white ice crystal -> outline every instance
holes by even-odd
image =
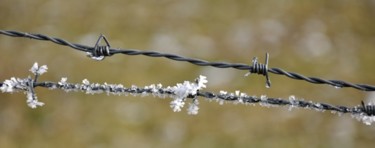
[[[181,84],[182,83],[178,83],[174,88],[173,86],[174,91],[174,95],[175,94],[177,98],[184,98],[188,96],[190,92],[191,93],[192,93],[194,96],[195,92],[193,92],[194,87],[190,82],[186,81],[185,82]]]
[[[206,88],[205,82],[206,84],[208,81],[206,78],[208,77],[200,75],[198,79],[197,77],[197,85],[198,89],[202,88]]]
[[[90,85],[90,83],[87,79],[83,79],[85,80],[82,80],[82,83],[85,85]]]
[[[5,80],[3,83],[2,87],[0,87],[0,89],[3,93],[5,92],[10,93],[14,92],[14,89],[13,89],[18,83],[17,79],[13,77],[9,80]]]
[[[180,112],[182,107],[183,107],[185,103],[183,99],[181,98],[178,98],[174,99],[174,100],[170,102],[170,106],[174,112]]]
[[[219,93],[221,95],[227,95],[228,92],[226,91],[221,90]]]
[[[34,80],[33,80],[29,77],[28,79],[24,79],[16,78],[13,77],[9,80],[5,80],[3,84],[0,88],[1,91],[4,92],[10,93],[21,90],[25,92],[26,94],[27,99],[26,101],[28,106],[32,108],[35,108],[39,106],[43,106],[44,104],[43,102],[39,102],[35,94],[33,89],[34,89],[32,84]],[[37,76],[47,72],[47,68],[48,69],[46,65],[44,65],[40,67],[39,68],[38,63],[34,63],[30,70],[33,74]]]
[[[198,105],[199,103],[197,99],[195,99],[194,98],[193,103],[189,103],[189,107],[188,107],[187,111],[189,115],[197,115],[198,113],[199,108]]]
[[[357,119],[357,120],[362,122],[367,125],[370,125],[375,122],[375,116],[370,116],[366,115],[363,113],[359,114],[356,114],[352,115],[352,117]]]
[[[44,65],[40,67],[39,67],[37,62],[35,62],[31,68],[30,71],[35,75],[41,75],[46,72],[47,72],[48,68],[46,65]]]
[[[172,97],[175,99],[170,102],[170,106],[173,110],[175,112],[179,112],[184,105],[185,103],[185,98],[190,95],[196,95],[198,91],[199,90],[206,87],[205,83],[207,83],[208,82],[205,76],[200,75],[196,80],[195,83],[192,83],[188,81],[184,81],[184,83],[179,83],[175,86],[171,88],[172,93],[173,91],[174,96]],[[198,108],[197,104],[192,103],[195,105],[190,105],[191,109],[188,108],[188,113],[191,114],[198,113]]]
[[[44,104],[43,102],[39,102],[37,99],[37,98],[34,93],[30,92],[32,91],[27,91],[27,99],[26,101],[29,107],[33,109],[37,108],[39,106],[43,106]]]
[[[94,53],[90,52],[86,52],[88,57],[89,57],[95,60],[100,61],[104,59],[106,57],[104,56],[96,56],[92,54]]]
[[[60,81],[57,83],[60,85],[65,85],[67,82],[67,78],[66,77],[62,77]]]

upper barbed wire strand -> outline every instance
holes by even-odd
[[[204,60],[184,57],[182,56],[171,54],[155,52],[156,51],[142,51],[134,49],[122,49],[110,48],[109,51],[111,55],[115,54],[136,55],[143,55],[151,57],[163,57],[171,60],[188,62],[200,66],[209,66],[219,68],[232,68],[242,70],[250,70],[254,68],[246,64],[239,63],[217,62],[209,62]],[[268,72],[279,75],[283,75],[296,80],[303,80],[315,84],[327,84],[339,88],[348,87],[364,91],[375,91],[375,86],[366,84],[355,84],[339,80],[327,80],[315,77],[307,77],[297,73],[289,72],[279,68],[268,68]],[[71,43],[63,39],[51,37],[41,34],[33,34],[16,31],[10,31],[0,30],[0,34],[13,37],[21,37],[39,40],[50,41],[54,43],[59,45],[68,46],[74,49],[85,52],[92,52],[94,49],[94,47],[73,43]]]

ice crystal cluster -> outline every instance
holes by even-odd
[[[361,114],[353,114],[352,117],[358,120],[359,121],[360,121],[367,125],[370,125],[375,122],[375,116],[369,116],[363,113],[359,113]]]
[[[35,108],[36,108],[39,106],[43,106],[44,104],[43,102],[39,102],[36,95],[34,91],[34,84],[39,75],[41,75],[47,72],[48,68],[46,65],[40,66],[39,68],[38,63],[34,63],[30,70],[35,76],[34,80],[29,77],[30,78],[24,79],[16,78],[12,77],[11,79],[7,80],[5,80],[3,84],[0,88],[0,89],[2,92],[11,93],[16,92],[20,90],[23,90],[26,95],[27,99],[26,101],[28,106],[34,109]]]
[[[205,82],[206,83],[208,82],[205,76],[200,75],[196,80],[194,83],[192,83],[188,81],[184,81],[184,83],[179,83],[175,86],[172,89],[172,90],[175,95],[173,98],[174,98],[174,100],[170,102],[170,107],[174,110],[172,111],[177,112],[181,111],[181,108],[185,105],[185,101],[187,97],[187,96],[191,95],[192,96],[196,96],[197,92],[202,88],[206,88]],[[188,110],[188,114],[195,115],[197,114],[199,109],[198,104],[199,104],[197,99],[195,98],[194,98],[192,103],[189,106],[187,112]]]
[[[137,86],[133,85],[129,88],[127,88],[120,84],[109,84],[105,83],[103,84],[95,83],[91,83],[86,79],[83,80],[81,84],[75,84],[67,83],[67,78],[63,78],[56,84],[54,84],[53,88],[61,88],[67,92],[74,91],[82,91],[88,94],[97,94],[105,92],[109,95],[109,94],[116,95],[123,95],[127,96],[128,94],[135,96],[139,95],[144,96],[152,95],[160,98],[164,98],[167,96],[171,97],[174,99],[170,102],[170,106],[174,112],[179,112],[184,107],[187,97],[193,97],[192,102],[193,103],[189,103],[189,106],[187,110],[188,114],[192,115],[196,115],[199,109],[198,105],[199,103],[197,99],[193,96],[196,96],[199,90],[206,87],[205,83],[208,82],[205,76],[200,76],[193,82],[185,81],[182,83],[177,83],[174,87],[169,86],[165,88],[162,87],[162,84],[153,84],[142,88]]]

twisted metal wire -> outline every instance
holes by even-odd
[[[0,89],[3,93],[5,92],[10,93],[22,91],[26,94],[28,107],[34,108],[45,105],[38,100],[34,89],[36,87],[42,87],[50,89],[48,90],[59,89],[69,92],[73,91],[78,92],[86,92],[86,94],[94,94],[105,93],[115,95],[123,95],[127,96],[129,94],[146,96],[150,94],[163,98],[167,96],[174,98],[174,99],[171,103],[171,107],[175,112],[180,111],[184,104],[185,98],[189,98],[193,99],[193,102],[196,102],[198,96],[211,100],[215,100],[221,103],[227,101],[243,104],[258,104],[265,107],[278,106],[289,106],[289,110],[295,107],[309,109],[313,109],[320,112],[327,111],[331,111],[331,113],[337,113],[340,115],[344,113],[348,113],[359,120],[368,125],[371,125],[375,120],[375,105],[370,104],[366,104],[362,101],[360,106],[349,107],[332,105],[324,103],[314,103],[311,101],[297,100],[294,96],[290,96],[288,100],[277,98],[271,98],[264,95],[260,97],[252,96],[237,91],[234,93],[229,93],[222,91],[216,94],[208,91],[201,91],[200,88],[205,88],[204,83],[207,83],[206,77],[200,76],[195,81],[193,85],[184,80],[184,84],[179,83],[175,86],[171,87],[170,86],[163,88],[161,84],[151,84],[150,86],[140,87],[133,85],[129,88],[125,87],[121,84],[106,84],[90,83],[87,79],[83,79],[82,84],[74,83],[66,83],[67,78],[62,78],[60,82],[52,82],[48,81],[42,82],[37,82],[38,78],[42,74],[48,69],[46,65],[39,67],[37,63],[35,63],[30,71],[34,74],[34,80],[30,77],[24,78],[17,78],[13,77],[10,79],[4,81],[4,83],[0,83]],[[188,114],[198,114],[198,103],[193,103],[195,107],[188,109]],[[198,87],[195,89],[190,90],[190,87]],[[180,91],[186,91],[183,93]]]
[[[331,111],[339,113],[360,114],[365,114],[370,116],[374,116],[373,106],[362,104],[362,106],[346,107],[348,106],[339,106],[323,103],[313,103],[312,101],[296,100],[284,100],[286,99],[267,97],[269,98],[264,99],[254,96],[238,96],[231,94],[216,94],[212,92],[202,91],[198,91],[196,95],[190,95],[186,98],[195,98],[198,96],[208,99],[218,99],[226,101],[232,101],[232,102],[241,100],[242,103],[255,104],[265,104],[279,106],[289,106],[301,108],[315,109],[318,111]],[[94,91],[112,92],[117,93],[117,92],[126,93],[140,94],[149,93],[153,93],[156,91],[151,88],[143,88],[137,87],[136,89],[132,88],[113,88],[109,89],[100,85],[96,86],[98,87],[90,88]],[[77,89],[75,88],[81,84],[67,83],[63,85],[55,82],[45,81],[47,82],[40,82],[34,83],[34,87],[42,87],[52,89],[58,88],[59,89]],[[162,94],[169,95],[173,95],[172,91],[161,88],[157,89],[157,93]]]
[[[354,115],[361,114],[371,116],[375,116],[375,106],[363,103],[363,100],[361,106],[357,106],[351,107],[334,105],[323,103],[313,103],[312,101],[296,100],[287,100],[280,98],[275,98],[269,97],[265,98],[253,96],[246,96],[248,95],[240,96],[232,94],[217,94],[212,92],[204,91],[199,90],[195,95],[188,95],[187,98],[196,99],[197,95],[198,96],[211,100],[220,100],[233,102],[240,101],[245,104],[260,104],[269,107],[269,105],[280,106],[286,106],[302,108],[314,109],[318,111],[331,111],[344,114],[346,113]],[[120,88],[108,87],[101,85],[96,85],[98,86],[91,87],[90,91],[113,93],[114,94],[121,93],[140,94],[144,94],[146,93],[151,94],[156,92],[161,95],[173,95],[173,90],[160,88],[155,91],[154,88],[140,88],[142,87],[130,88],[122,87]],[[40,87],[51,89],[61,89],[67,91],[82,89],[80,86],[82,84],[68,83],[62,84],[55,82],[48,81],[42,82],[37,82],[29,77],[27,85],[30,85],[28,90],[31,90],[33,95],[35,95],[33,88]],[[0,87],[4,84],[0,83]],[[17,88],[20,89],[27,89],[25,88]],[[84,89],[80,91],[85,91]]]
[[[209,66],[219,68],[232,68],[240,70],[246,70],[251,72],[255,71],[255,67],[240,63],[216,62],[209,62],[201,59],[189,58],[177,55],[157,52],[153,51],[142,51],[134,49],[124,49],[108,48],[109,52],[105,56],[117,54],[134,55],[142,55],[152,57],[163,57],[171,60],[188,62],[200,66]],[[297,73],[289,72],[279,68],[267,68],[267,71],[274,74],[283,75],[296,80],[303,80],[315,84],[326,84],[341,88],[347,87],[352,88],[359,90],[366,91],[375,91],[375,86],[366,84],[355,84],[347,82],[340,80],[327,80],[315,77],[308,77]],[[79,44],[69,42],[63,39],[51,37],[41,34],[33,34],[15,31],[10,31],[0,30],[0,34],[13,37],[20,37],[33,39],[46,41],[50,41],[57,44],[70,47],[77,50],[90,53],[95,53],[94,55],[98,53],[97,48]]]

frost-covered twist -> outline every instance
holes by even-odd
[[[4,92],[11,93],[16,92],[22,90],[26,95],[27,99],[26,101],[29,107],[33,108],[33,109],[38,107],[39,106],[43,106],[44,104],[43,102],[39,102],[36,95],[34,91],[34,85],[36,82],[39,76],[46,72],[47,72],[48,68],[46,65],[40,66],[39,68],[38,63],[34,63],[30,70],[35,76],[34,79],[31,79],[30,75],[28,78],[24,79],[17,78],[13,77],[11,79],[7,80],[5,80],[3,84],[0,88],[0,89],[4,94]]]

